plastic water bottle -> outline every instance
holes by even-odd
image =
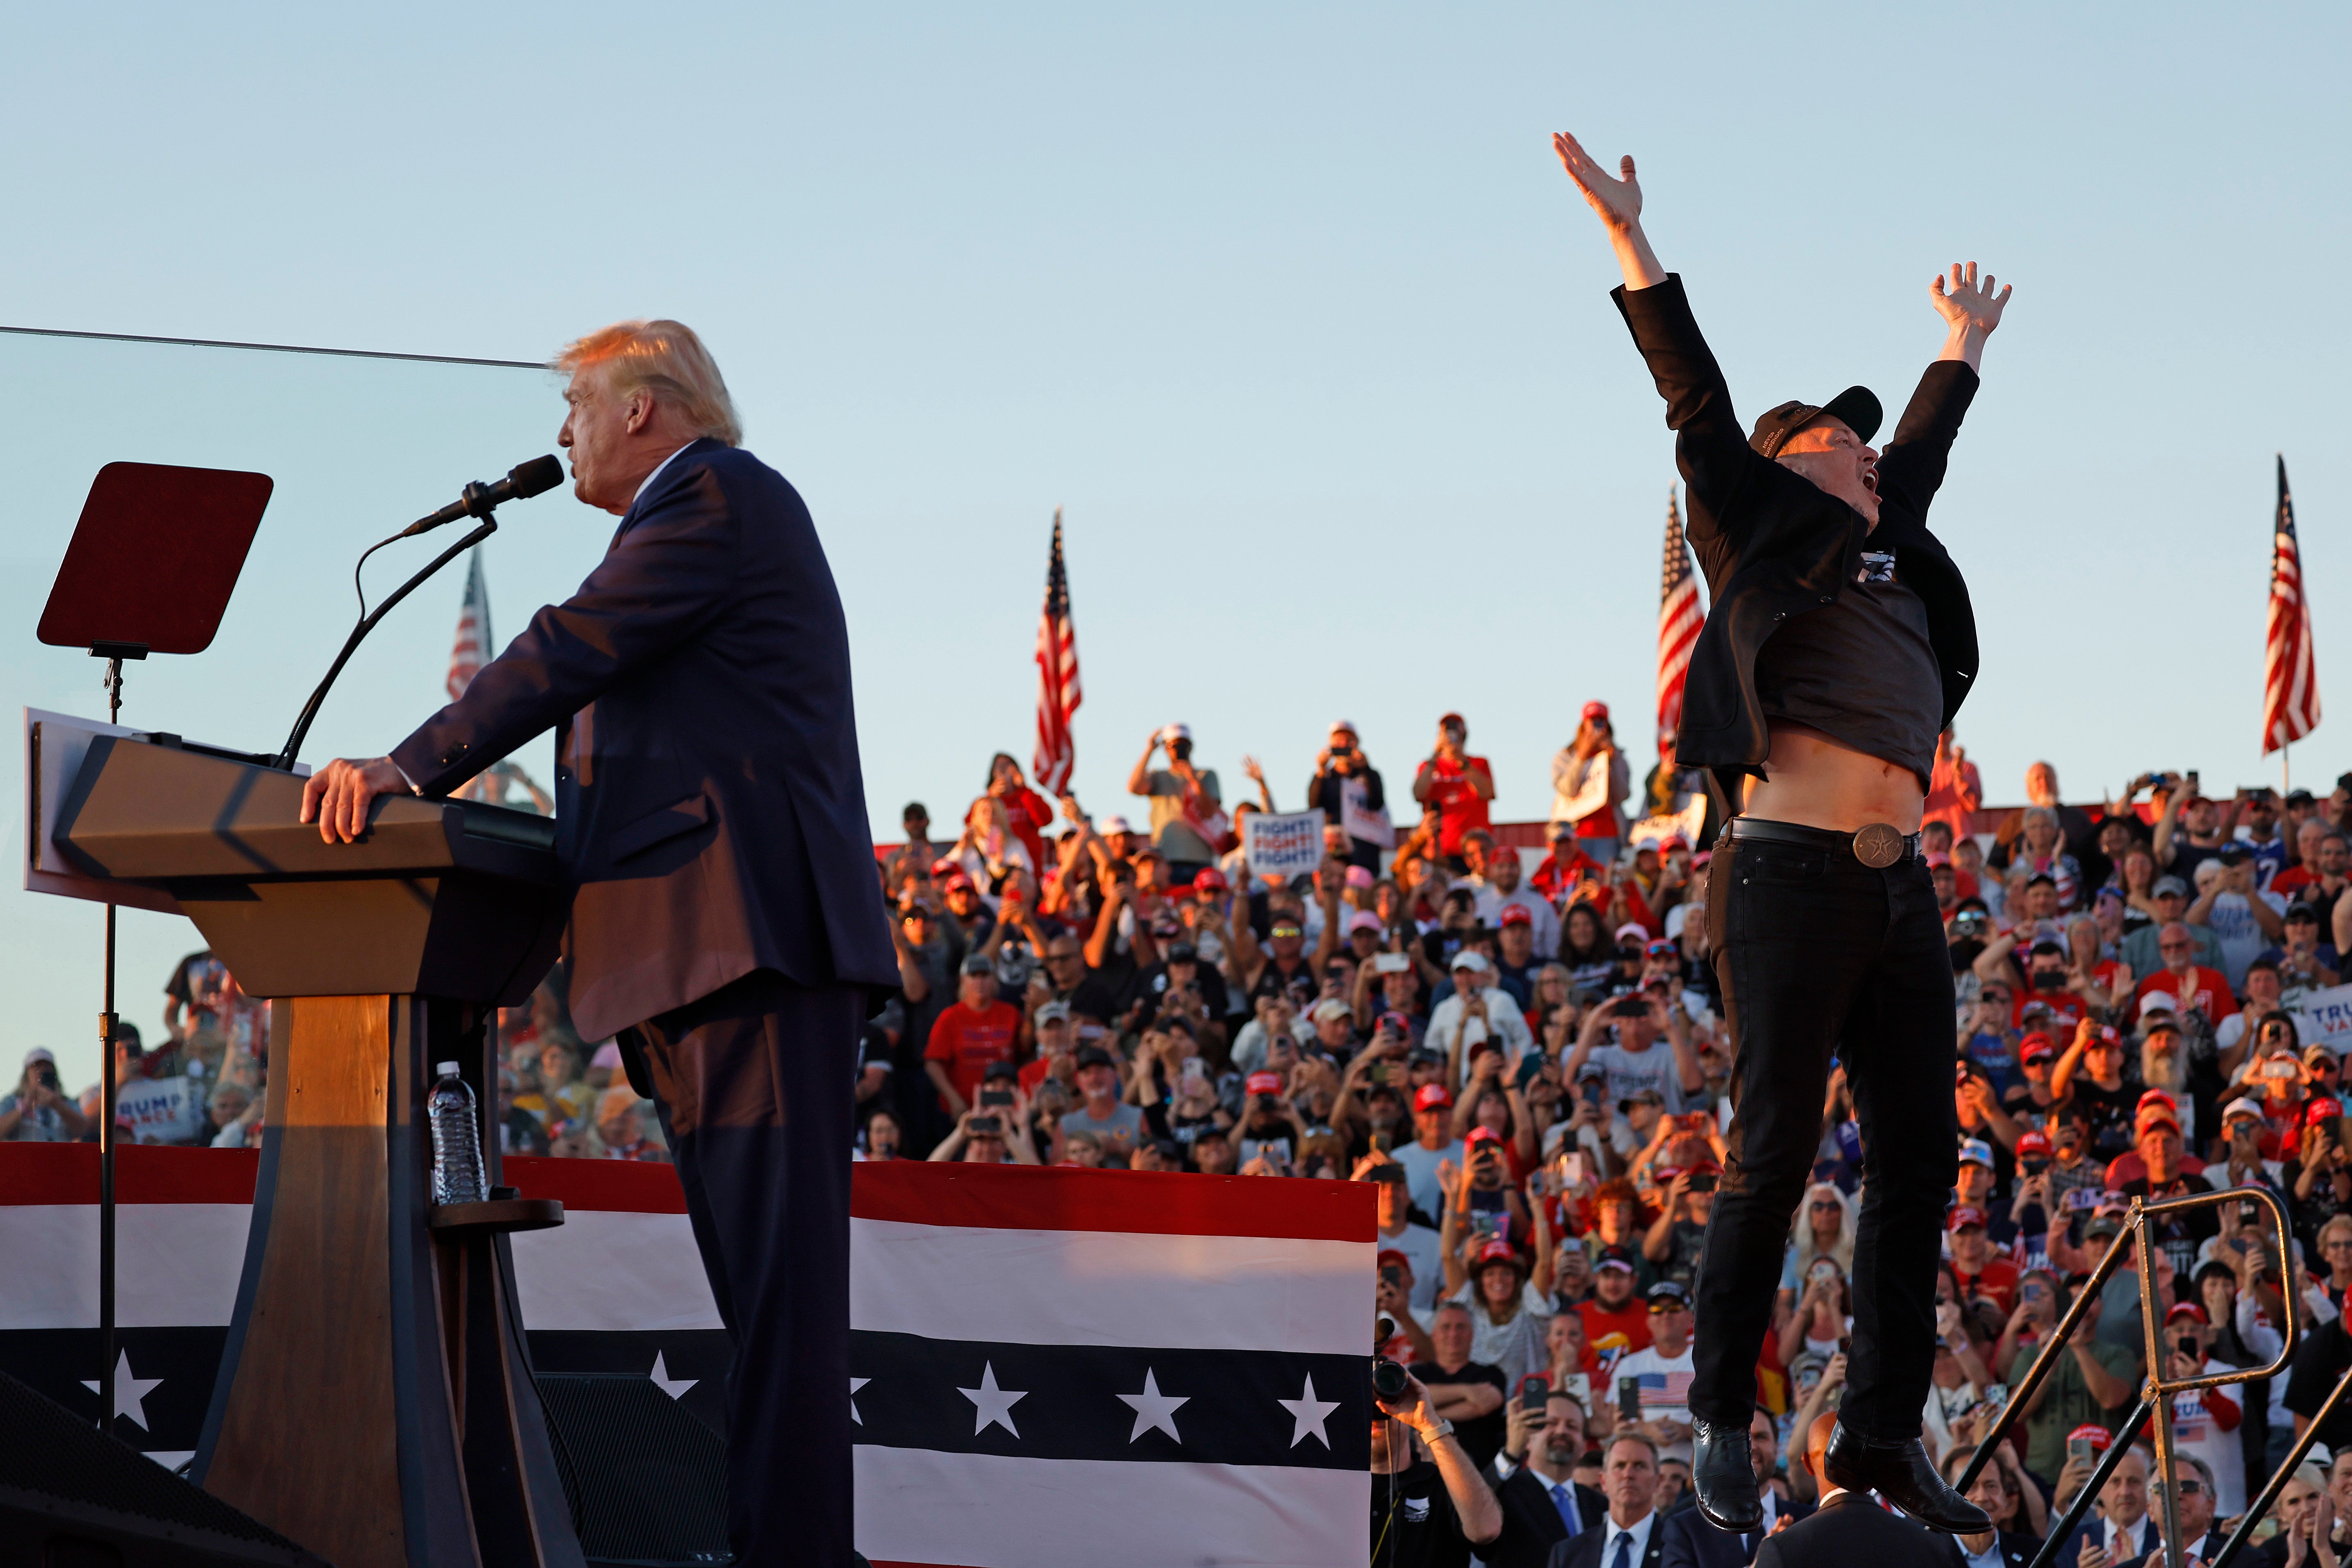
[[[432,1194],[435,1205],[467,1204],[484,1201],[487,1195],[476,1100],[471,1089],[462,1079],[458,1062],[446,1061],[436,1065],[437,1079],[428,1098],[426,1108],[432,1145]]]

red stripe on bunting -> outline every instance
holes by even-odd
[[[123,1145],[117,1151],[117,1200],[124,1204],[252,1204],[258,1161],[257,1151],[188,1149]],[[0,1205],[97,1205],[100,1198],[100,1150],[95,1143],[0,1142]]]
[[[1370,1243],[1376,1235],[1377,1198],[1370,1183],[1037,1167],[890,1162],[853,1166],[851,1215],[863,1219],[971,1227],[1240,1237]]]

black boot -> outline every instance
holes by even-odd
[[[1763,1516],[1760,1496],[1754,1472],[1749,1430],[1746,1424],[1733,1428],[1694,1417],[1691,1421],[1694,1448],[1692,1473],[1698,1510],[1706,1521],[1721,1531],[1743,1534],[1760,1528]]]
[[[1841,1420],[1834,1429],[1824,1457],[1824,1468],[1831,1484],[1853,1490],[1874,1489],[1914,1519],[1934,1530],[1953,1534],[1981,1533],[1993,1529],[1990,1516],[1945,1482],[1928,1458],[1918,1437],[1891,1440],[1867,1440],[1847,1429]]]

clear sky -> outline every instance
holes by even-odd
[[[2018,288],[1933,520],[1969,577],[1983,640],[1982,678],[1958,727],[1998,797],[2044,755],[2077,797],[2152,767],[2200,768],[2209,785],[2277,779],[2256,746],[2273,453],[2285,452],[2300,507],[2325,693],[2352,640],[2338,598],[2352,470],[2343,437],[2347,16],[2340,7],[1378,6],[697,8],[423,5],[362,13],[331,7],[45,7],[16,16],[0,69],[0,322],[529,359],[617,316],[675,314],[704,333],[733,384],[753,448],[803,488],[825,537],[852,625],[869,809],[886,835],[909,796],[952,816],[997,749],[1031,750],[1034,637],[1052,508],[1063,504],[1087,703],[1076,720],[1081,799],[1108,813],[1150,728],[1183,718],[1232,789],[1250,752],[1294,807],[1326,721],[1346,714],[1400,787],[1444,709],[1464,710],[1510,818],[1544,815],[1549,757],[1595,695],[1645,736],[1670,437],[1613,309],[1609,252],[1547,146],[1555,127],[1640,159],[1659,254],[1684,274],[1743,412],[1865,381],[1896,406],[1941,339],[1925,289],[1938,265],[1973,258]],[[552,447],[557,388],[538,373],[376,366],[0,339],[0,626],[11,702],[101,712],[91,660],[35,645],[31,628],[92,471],[115,458],[265,468],[280,482],[218,645],[201,658],[134,668],[127,720],[259,748],[278,741],[349,623],[351,558],[458,488]],[[31,1043],[60,1048],[73,1084],[95,1076],[98,911],[0,890],[12,1008],[0,1078]],[[461,580],[456,570],[396,613],[324,713],[309,754],[384,751],[437,703]],[[610,521],[556,494],[513,510],[486,564],[503,637],[595,559]],[[151,1026],[185,925],[142,915],[125,921],[125,1013]],[[2323,727],[2294,768],[2315,784],[2352,763]]]

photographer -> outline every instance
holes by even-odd
[[[54,1055],[47,1048],[36,1047],[26,1053],[17,1089],[0,1099],[0,1142],[79,1142],[90,1124],[74,1102],[61,1092]]]
[[[1317,770],[1307,790],[1307,808],[1321,810],[1328,826],[1345,828],[1345,797],[1351,784],[1363,791],[1363,810],[1376,816],[1385,816],[1386,805],[1382,778],[1362,753],[1353,722],[1341,719],[1331,725],[1326,748],[1317,757]],[[1378,876],[1382,845],[1350,836],[1348,862]]]
[[[1016,1102],[1012,1108],[968,1109],[957,1120],[955,1130],[927,1156],[933,1163],[1019,1163],[1035,1166],[1041,1163],[1029,1131],[1026,1096],[1016,1089]]]
[[[1370,1534],[1374,1568],[1465,1568],[1474,1549],[1494,1542],[1504,1528],[1500,1506],[1464,1449],[1451,1421],[1434,1414],[1427,1388],[1408,1373],[1403,1392],[1391,1399],[1374,1394],[1377,1411],[1370,1430],[1370,1473],[1377,1479],[1371,1488]]]

